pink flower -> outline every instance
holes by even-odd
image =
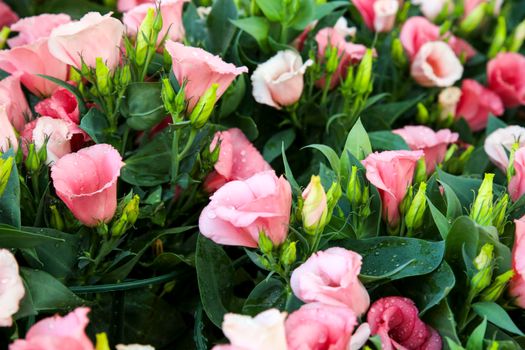
[[[271,106],[277,109],[281,109],[282,107],[292,105],[298,101],[302,95],[304,84],[304,74],[308,66],[312,65],[313,61],[309,60],[303,64],[301,56],[293,50],[280,51],[274,56],[267,61],[258,65],[251,77],[253,89],[252,94],[257,102]]]
[[[54,119],[50,117],[40,117],[34,121],[34,125],[27,124],[30,131],[26,131],[23,135],[28,142],[33,142],[37,151],[46,145],[47,155],[46,164],[50,164],[54,163],[64,155],[71,153],[71,140],[73,136],[68,127],[68,123],[60,119]]]
[[[100,57],[111,70],[115,69],[120,62],[122,37],[124,32],[124,26],[118,19],[111,17],[111,12],[103,16],[96,12],[90,12],[83,16],[80,20],[61,25],[52,31],[49,38],[49,49],[52,55],[66,64],[71,65],[81,70],[82,65],[82,61],[89,67],[96,67],[96,58]]]
[[[514,303],[520,307],[525,309],[525,216],[520,219],[514,221],[516,226],[514,244],[512,252],[512,266],[514,271],[514,275],[509,284],[509,294],[516,299],[514,299]]]
[[[518,143],[519,148],[525,146],[525,128],[516,125],[512,125],[507,127],[498,129],[491,133],[486,139],[484,145],[484,149],[490,160],[505,173],[509,165],[509,155],[514,144]]]
[[[510,197],[513,201],[517,201],[525,192],[525,148],[520,148],[515,152],[514,157],[514,161],[513,165],[514,167],[515,173],[508,185],[508,189]]]
[[[204,186],[208,192],[213,192],[221,187],[226,183],[233,180],[244,180],[260,172],[272,170],[271,166],[267,163],[259,152],[247,138],[241,130],[237,128],[233,128],[222,132],[216,132],[213,140],[210,145],[210,153],[218,146],[220,147],[218,161],[214,164],[215,171],[209,174],[205,181]]]
[[[19,274],[19,270],[17,262],[13,254],[8,249],[0,249],[0,327],[10,327],[12,324],[12,316],[19,310],[19,304],[25,293],[23,282]]]
[[[47,79],[37,76],[38,74],[47,75],[62,80],[66,80],[68,73],[68,66],[51,55],[48,48],[48,39],[42,38],[31,44],[15,47],[9,50],[0,50],[0,69],[1,69],[13,75],[19,75],[21,83],[34,94],[41,97],[50,95],[58,86],[54,83]]]
[[[443,129],[436,132],[425,126],[405,126],[404,128],[393,130],[392,132],[402,137],[411,150],[422,150],[424,153],[427,173],[428,175],[434,172],[436,165],[443,161],[448,145],[457,141],[459,137],[458,133],[454,133],[447,129]]]
[[[31,44],[41,38],[47,38],[53,29],[63,24],[71,22],[70,16],[66,14],[43,14],[38,16],[26,17],[11,25],[11,31],[20,33],[18,35],[12,38],[7,41],[9,46],[13,47]]]
[[[326,250],[315,253],[301,265],[293,271],[291,279],[291,286],[294,293],[299,299],[307,303],[312,302],[319,302],[330,305],[339,306],[345,306],[349,308],[357,315],[363,314],[368,308],[370,304],[369,296],[366,289],[360,281],[358,277],[361,269],[362,259],[360,255],[352,251],[337,247],[333,247]]]
[[[393,296],[379,299],[371,306],[367,316],[367,320],[371,328],[371,334],[378,334],[381,338],[382,346],[383,350],[401,349],[414,350],[424,349],[427,350],[442,350],[442,341],[438,333],[419,319],[418,314],[418,310],[412,300],[402,297]]]
[[[488,0],[465,0],[464,3],[464,17],[468,17],[478,6],[484,3],[488,3],[490,1]],[[495,0],[497,1],[492,1],[494,7],[493,10],[493,14],[497,16],[500,12],[503,2],[503,0]]]
[[[340,17],[337,21],[333,28],[337,33],[345,39],[348,37],[355,37],[357,31],[356,27],[348,27],[348,22],[345,17]],[[308,25],[300,35],[294,40],[293,45],[298,51],[302,51],[304,47],[304,44],[310,32],[314,28],[318,21],[314,21]]]
[[[10,121],[8,117],[7,111],[5,105],[0,104],[0,152],[4,152],[11,148],[13,148],[16,152],[18,149],[18,141],[17,136],[15,130]]]
[[[463,66],[448,44],[438,41],[436,42],[429,42],[423,45],[415,56],[411,66],[411,76],[421,85],[427,87],[447,87],[453,85],[457,80],[461,79],[463,72]]]
[[[499,95],[506,107],[514,107],[525,104],[525,56],[517,53],[500,53],[493,59],[488,62],[487,69],[487,76],[489,88]]]
[[[3,26],[8,26],[17,21],[19,18],[15,12],[6,4],[2,1],[0,0],[0,28],[5,27]]]
[[[30,328],[26,335],[26,339],[18,339],[9,346],[9,350],[32,350],[36,349],[41,350],[94,350],[93,344],[85,333],[85,329],[89,322],[87,315],[91,309],[84,307],[76,309],[64,317],[56,316],[46,318],[38,322]]]
[[[285,323],[288,346],[288,350],[346,350],[351,340],[352,334],[357,323],[356,314],[349,308],[345,307],[341,307],[319,303],[304,304],[300,309],[290,314]]]
[[[446,121],[450,116],[455,118],[457,106],[461,97],[461,91],[458,87],[452,86],[453,87],[448,87],[444,89],[439,93],[438,98],[438,104],[440,112],[440,116],[439,117],[441,121]]]
[[[442,36],[440,36],[440,28],[424,17],[415,16],[409,18],[404,24],[401,30],[400,37],[401,42],[407,53],[411,61],[414,60],[416,55],[422,46],[429,42],[439,41],[445,38],[448,38],[448,43],[456,55],[464,55],[468,58],[473,57],[477,52],[466,42],[461,39],[457,38],[449,33],[446,33]]]
[[[219,244],[252,247],[257,247],[258,243],[259,232],[263,230],[276,246],[286,240],[290,215],[292,197],[290,184],[282,177],[278,178],[273,171],[265,171],[256,174],[246,180],[229,182],[216,191],[210,198],[210,203],[203,210],[199,219],[199,229],[202,234]]]
[[[352,2],[360,13],[367,27],[376,32],[387,32],[391,31],[394,25],[397,12],[399,8],[399,0],[352,0]]]
[[[504,108],[503,103],[497,94],[481,85],[476,80],[466,79],[462,81],[461,93],[461,97],[456,110],[456,117],[463,117],[467,122],[473,131],[479,131],[485,128],[487,124],[489,115],[501,116],[504,112]]]
[[[139,5],[149,3],[155,3],[155,0],[118,0],[118,4],[117,5],[118,11],[123,12],[125,12],[130,10]]]
[[[80,124],[80,115],[78,107],[78,103],[75,96],[65,88],[58,88],[52,95],[52,96],[37,103],[34,110],[41,115],[72,122],[76,124]]]
[[[26,123],[31,117],[31,112],[22,89],[21,89],[19,76],[15,75],[12,75],[5,78],[0,81],[0,103],[6,107],[8,118],[17,131],[21,131]]]
[[[185,32],[182,19],[183,4],[191,0],[164,0],[159,4],[163,22],[163,26],[160,32],[157,40],[157,44],[160,44],[163,38],[167,35],[167,39],[175,41],[180,41],[184,38]],[[147,13],[150,8],[156,9],[156,3],[145,3],[133,8],[124,14],[123,18],[123,22],[127,29],[128,35],[136,36],[139,28]]]
[[[412,0],[412,4],[420,5],[420,10],[427,19],[433,20],[442,12],[445,6],[448,6],[448,11],[450,12],[453,10],[454,4],[451,0]]]
[[[55,189],[59,198],[62,199],[78,220],[87,226],[92,227],[96,226],[100,223],[110,221],[115,213],[117,204],[117,180],[120,174],[120,170],[124,164],[120,155],[112,146],[105,144],[98,144],[66,155],[61,158],[52,166],[51,175]]]
[[[341,80],[345,78],[349,65],[360,62],[366,52],[367,48],[363,45],[358,44],[354,44],[345,40],[345,36],[336,28],[324,28],[318,32],[315,38],[318,46],[318,61],[324,61],[326,53],[328,47],[332,47],[337,49],[337,53],[340,60],[337,68],[332,77],[330,85],[333,88],[338,85]],[[325,82],[325,77],[316,83],[321,86],[324,86]]]
[[[236,77],[241,74],[249,71],[246,67],[237,67],[232,64],[224,62],[219,56],[216,56],[200,48],[186,46],[168,39],[165,46],[166,49],[173,59],[173,71],[176,78],[181,86],[186,80],[185,92],[186,98],[189,102],[190,112],[197,103],[199,99],[214,82],[220,86],[217,90],[217,99],[219,99]]]
[[[366,169],[366,177],[378,190],[382,201],[383,209],[383,216],[391,226],[397,225],[399,218],[399,206],[406,194],[408,186],[412,183],[414,172],[417,162],[425,154],[421,151],[386,151],[381,153],[376,152],[371,154],[362,162]]]
[[[252,318],[252,317],[230,313],[225,315],[222,327],[223,332],[230,342],[230,345],[215,346],[212,350],[238,350],[287,350],[284,321],[287,314],[275,309],[271,309],[263,312]]]

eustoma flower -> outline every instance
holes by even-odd
[[[393,27],[395,23],[395,19],[399,8],[399,0],[351,0],[360,13],[367,27],[376,32],[389,32]]]
[[[116,192],[117,188],[117,180],[120,174],[120,170],[124,164],[120,155],[112,146],[105,144],[98,144],[61,157],[51,168],[51,175],[57,195],[62,199],[78,220],[87,226],[93,227],[103,222],[105,223],[111,220],[116,210],[117,204]]]
[[[372,153],[362,162],[366,169],[366,177],[378,190],[381,197],[383,208],[383,216],[391,226],[396,226],[399,221],[399,206],[406,194],[408,187],[412,182],[417,161],[425,154],[421,151],[387,151],[379,153]]]
[[[142,4],[151,3],[155,3],[155,0],[118,0],[117,7],[119,11],[124,12],[133,9],[133,8]]]
[[[25,293],[23,282],[19,274],[19,269],[16,259],[10,251],[5,249],[0,249],[0,327],[8,327],[12,325],[12,316],[19,310],[19,304]]]
[[[16,13],[6,4],[2,1],[0,0],[0,29],[4,26],[8,26],[17,21],[18,17]]]
[[[499,96],[476,81],[470,79],[466,79],[462,81],[461,92],[461,97],[457,107],[456,114],[457,117],[461,117],[465,119],[473,131],[478,131],[485,128],[490,114],[497,116],[501,116],[504,111],[504,106]]]
[[[452,0],[412,0],[412,4],[420,5],[420,10],[427,19],[433,20],[442,12],[445,7],[448,6],[448,12],[451,12],[453,10],[454,4]]]
[[[520,148],[515,152],[514,157],[514,161],[513,166],[515,174],[511,179],[508,186],[508,190],[511,198],[513,201],[517,201],[525,192],[525,148]]]
[[[425,126],[405,126],[404,128],[393,130],[394,133],[402,137],[410,148],[412,150],[421,150],[424,152],[427,174],[431,174],[435,169],[437,164],[441,163],[443,161],[448,145],[457,141],[459,136],[457,133],[453,133],[448,129],[443,129],[436,132]]]
[[[514,272],[514,276],[510,282],[509,289],[509,293],[514,299],[514,303],[520,307],[525,309],[525,218],[523,218],[514,221],[516,226],[514,244],[512,252],[512,264]]]
[[[484,149],[490,160],[504,172],[506,172],[509,165],[509,154],[515,144],[519,147],[525,146],[525,128],[516,125],[512,125],[507,127],[498,129],[491,133],[486,139],[484,145]]]
[[[366,289],[360,281],[358,277],[361,269],[362,259],[360,255],[352,251],[337,247],[333,247],[326,250],[315,253],[305,262],[293,271],[291,279],[291,286],[294,293],[298,298],[305,302],[319,302],[329,305],[348,307],[357,315],[361,315],[368,309],[370,302],[369,296]]]
[[[42,38],[48,38],[53,29],[63,24],[69,23],[71,20],[71,16],[64,14],[41,14],[43,15],[28,17],[24,18],[10,26],[11,31],[18,32],[18,35],[8,40],[8,44],[11,48],[13,47],[31,44]]]
[[[292,197],[290,184],[282,177],[278,178],[273,171],[265,171],[256,174],[246,180],[229,182],[216,191],[210,198],[210,203],[203,210],[199,219],[199,230],[205,236],[220,244],[253,247],[258,247],[259,232],[264,231],[274,244],[278,245],[286,240],[290,215]]]
[[[489,88],[499,95],[506,107],[514,107],[525,104],[525,56],[517,53],[501,53],[490,61],[487,66],[487,76]]]
[[[244,180],[262,171],[272,170],[271,166],[267,163],[259,152],[246,137],[241,130],[237,128],[233,128],[228,130],[216,133],[210,147],[210,153],[219,146],[219,156],[217,161],[214,166],[214,171],[208,175],[205,181],[204,186],[210,193],[218,189],[226,183],[233,180]]]
[[[442,340],[438,333],[419,319],[418,310],[413,301],[407,298],[394,296],[380,299],[373,303],[367,315],[367,321],[370,326],[372,334],[377,334],[381,337],[381,341],[383,350],[403,349],[412,350],[417,350],[421,349],[430,350],[438,350],[442,349]]]
[[[309,60],[303,64],[301,56],[293,50],[280,51],[274,56],[267,61],[259,65],[252,75],[253,95],[256,101],[273,107],[279,109],[283,107],[292,105],[298,101],[302,95],[304,84],[304,74],[308,66],[312,65],[314,61]]]
[[[28,120],[31,116],[31,112],[23,92],[20,85],[20,81],[18,75],[12,75],[5,78],[0,81],[0,105],[4,105],[9,119],[17,131],[21,131]]]
[[[46,164],[51,164],[55,162],[63,156],[71,152],[72,149],[71,144],[72,135],[66,122],[60,119],[54,119],[50,117],[40,117],[33,122],[26,125],[26,128],[22,134],[22,138],[27,142],[34,142],[37,151],[46,146],[47,154]]]
[[[12,148],[16,151],[18,148],[18,141],[17,136],[15,130],[8,117],[7,112],[5,105],[0,105],[0,152],[4,152],[11,148]]]
[[[450,86],[460,79],[463,73],[463,66],[448,44],[440,41],[430,42],[423,44],[414,58],[411,67],[411,76],[421,85],[427,87],[437,86],[438,87],[445,87]]]

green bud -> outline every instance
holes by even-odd
[[[405,215],[408,211],[410,207],[410,205],[413,199],[413,186],[410,186],[407,190],[407,192],[400,205],[399,206],[400,213],[401,215]]]
[[[155,19],[155,8],[149,8],[145,17],[140,26],[137,34],[136,43],[136,62],[138,66],[144,65],[147,57],[148,50],[150,46],[150,41],[153,31],[153,27]]]
[[[128,231],[135,223],[139,216],[139,210],[140,198],[138,195],[134,195],[130,200],[131,193],[119,204],[119,212],[121,212],[118,218],[113,223],[111,229],[111,235],[114,237],[118,237],[122,235]]]
[[[259,256],[259,261],[264,268],[268,269],[266,270],[270,270],[272,269],[272,265],[268,259],[264,256]]]
[[[422,103],[418,103],[417,106],[417,111],[416,120],[421,124],[426,124],[428,123],[430,119],[428,110],[424,104]]]
[[[401,68],[407,67],[406,66],[408,62],[403,46],[400,39],[399,38],[395,38],[392,43],[391,52],[392,59],[395,65]]]
[[[455,153],[458,149],[458,148],[457,144],[452,144],[447,150],[447,151],[444,158],[444,162],[446,162],[452,158]]]
[[[285,245],[282,251],[280,259],[281,263],[285,266],[291,266],[296,260],[296,254],[297,256],[296,249],[296,242],[288,242],[290,243],[285,243]]]
[[[476,7],[460,24],[459,30],[464,34],[468,34],[472,32],[476,29],[480,27],[480,25],[484,19],[488,5],[487,3],[482,3]]]
[[[271,255],[273,250],[273,243],[263,230],[262,229],[259,233],[259,238],[258,240],[259,248],[263,254],[267,255]]]
[[[507,31],[506,24],[506,20],[504,16],[500,16],[497,21],[497,25],[494,32],[492,36],[492,42],[487,55],[490,59],[494,57],[500,52],[504,49],[504,44],[506,39]]]
[[[494,262],[494,253],[493,255],[494,245],[486,243],[482,248],[478,256],[473,261],[474,266],[478,271],[471,280],[471,287],[469,293],[470,298],[473,298],[490,285],[492,277]]]
[[[76,68],[72,67],[70,67],[69,76],[69,80],[70,80],[77,83],[77,84],[81,82],[82,81],[82,77],[80,73]]]
[[[330,220],[332,215],[333,210],[336,206],[339,200],[342,195],[342,191],[341,187],[338,182],[333,182],[326,195],[327,201],[328,212],[327,219],[327,224]]]
[[[134,195],[132,199],[128,202],[124,208],[123,212],[127,217],[127,222],[130,227],[134,225],[139,216],[139,207],[140,199],[139,195]]]
[[[15,158],[11,157],[6,158],[8,159],[0,158],[0,197],[2,196],[6,188],[13,168],[14,163],[14,159]]]
[[[109,342],[106,333],[97,333],[96,336],[96,349],[94,350],[110,350]]]
[[[499,342],[494,340],[493,339],[490,343],[490,344],[487,348],[487,350],[498,350],[499,348]]]
[[[362,202],[361,200],[362,206],[360,212],[360,217],[363,218],[367,218],[371,213],[371,209],[369,203],[370,196],[369,195],[369,187],[367,184],[364,188],[364,189],[362,197]]]
[[[38,152],[36,150],[35,145],[34,143],[30,143],[29,145],[28,143],[28,153],[27,157],[25,161],[26,168],[27,168],[29,172],[37,172],[40,167],[40,161],[38,156]]]
[[[483,292],[480,299],[483,301],[494,301],[498,300],[505,290],[508,283],[514,275],[514,270],[510,270],[498,276],[497,276],[493,283],[487,288]]]
[[[51,213],[50,222],[51,227],[59,231],[63,231],[65,226],[62,216],[55,205],[51,205],[50,208]]]
[[[6,43],[8,38],[11,31],[9,27],[5,26],[0,30],[0,49],[3,49]]]
[[[120,69],[119,74],[118,82],[121,87],[126,87],[131,81],[132,76],[131,75],[131,70],[129,65],[125,65]]]
[[[328,75],[332,75],[337,69],[339,65],[339,55],[337,47],[329,46],[328,46],[326,50],[326,72]]]
[[[498,232],[502,233],[503,232],[507,217],[507,209],[509,202],[509,196],[506,192],[495,205],[493,211],[492,225],[497,228]]]
[[[373,62],[373,53],[371,49],[367,49],[367,50],[360,63],[357,71],[353,88],[354,91],[359,94],[365,94],[371,91],[372,64]]]
[[[112,87],[111,77],[111,73],[109,69],[100,57],[96,57],[96,81],[99,92],[104,96],[110,95]]]
[[[109,232],[108,226],[103,222],[102,222],[96,227],[97,233],[101,236],[107,236]]]
[[[358,170],[357,166],[352,166],[351,174],[350,179],[348,183],[346,195],[350,202],[353,208],[359,207],[362,203],[362,191],[361,186],[358,175]]]
[[[525,20],[524,20],[516,27],[511,38],[510,44],[508,48],[509,53],[510,52],[518,52],[521,48],[525,39]]]
[[[449,32],[452,25],[452,22],[449,20],[447,20],[440,26],[439,30],[439,34],[441,37],[448,33]]]
[[[494,247],[492,244],[487,243],[482,246],[482,247],[480,252],[473,262],[474,267],[479,271],[480,271],[487,268],[491,266],[493,260],[494,254],[493,255]]]
[[[202,128],[206,123],[211,115],[217,99],[217,90],[219,86],[218,84],[214,83],[201,97],[191,113],[189,118],[192,126],[196,129]]]
[[[520,144],[519,142],[515,142],[512,146],[510,151],[509,158],[509,163],[507,169],[507,180],[509,184],[512,178],[515,174],[515,170],[514,166],[515,156],[516,151],[520,148]]]
[[[313,235],[321,233],[325,226],[328,213],[328,207],[327,196],[323,187],[319,176],[312,176],[309,184],[302,195],[304,201],[302,207],[301,214],[303,227],[307,234]]]
[[[163,26],[163,20],[162,15],[160,11],[158,11],[155,16],[155,18],[153,24],[153,30],[158,36],[158,33],[162,30]]]
[[[162,81],[162,86],[161,95],[165,108],[168,112],[171,115],[176,115],[176,106],[175,102],[176,94],[169,80],[169,78],[163,78]]]
[[[125,213],[123,213],[112,225],[111,229],[111,233],[112,237],[119,237],[123,235],[126,231],[128,226],[127,221],[127,217]]]
[[[344,82],[343,83],[343,91],[350,93],[352,89],[353,83],[354,85],[354,76],[355,70],[354,66],[349,66],[348,68],[346,77]]]
[[[44,144],[38,150],[38,157],[40,161],[40,163],[46,163],[47,159],[47,144],[49,140],[49,138],[50,137],[46,136]]]
[[[423,224],[424,215],[427,206],[426,191],[427,186],[425,182],[421,182],[419,186],[418,190],[412,201],[408,210],[405,216],[405,220],[406,226],[410,232],[419,229]]]
[[[426,165],[425,158],[423,157],[418,160],[415,171],[414,176],[414,183],[418,183],[426,180],[427,179],[426,170]]]
[[[492,224],[493,207],[493,184],[494,174],[485,174],[484,179],[479,189],[471,210],[470,217],[478,224],[483,226],[487,226]]]

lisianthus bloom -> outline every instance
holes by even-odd
[[[321,182],[320,176],[312,176],[309,184],[302,193],[302,198],[303,200],[301,213],[303,226],[307,233],[314,234],[321,233],[322,229],[326,223],[326,221],[328,214],[328,207],[327,196]]]
[[[395,23],[396,16],[399,8],[399,0],[351,0],[360,13],[367,27],[373,31],[378,32],[387,32],[391,31]]]
[[[512,266],[514,271],[514,275],[509,284],[509,293],[514,299],[514,303],[520,307],[525,309],[525,218],[523,217],[520,219],[514,221],[516,226],[515,233],[514,244],[512,252]]]
[[[337,21],[333,28],[343,39],[347,39],[347,37],[355,37],[357,31],[356,27],[349,27],[346,18],[342,16]],[[314,21],[309,24],[298,37],[294,40],[293,45],[298,51],[302,51],[304,47],[304,44],[310,32],[314,28],[318,21]]]
[[[22,135],[22,139],[27,142],[33,142],[37,151],[46,146],[47,154],[46,164],[51,164],[55,162],[63,156],[70,153],[72,149],[71,144],[71,140],[73,136],[68,126],[68,123],[63,120],[51,118],[52,117],[41,117],[26,125],[26,127]]]
[[[171,55],[173,62],[173,72],[177,80],[181,86],[186,82],[184,93],[189,103],[188,107],[190,112],[197,103],[202,95],[215,83],[219,85],[216,94],[218,100],[236,77],[241,74],[249,71],[246,67],[237,67],[232,64],[224,62],[219,56],[216,56],[200,48],[186,46],[168,39],[165,46],[167,52]]]
[[[155,3],[155,0],[118,0],[117,5],[118,11],[123,12],[129,11],[130,10],[139,5],[144,4],[151,3]]]
[[[51,33],[49,39],[49,50],[53,56],[65,63],[81,70],[83,61],[89,67],[96,68],[96,58],[101,58],[111,71],[120,63],[122,38],[124,31],[124,25],[118,19],[111,17],[111,13],[103,15],[97,12],[90,12],[83,16],[80,20],[61,25],[54,29]]]
[[[11,148],[12,148],[16,151],[18,148],[18,141],[17,136],[15,130],[8,117],[7,111],[5,105],[0,104],[0,152],[4,152]]]
[[[509,182],[508,189],[510,196],[513,201],[517,201],[525,192],[525,148],[520,148],[515,152],[514,157],[514,161],[513,165],[514,171],[514,175]]]
[[[210,198],[210,202],[203,210],[199,219],[199,229],[202,234],[219,244],[252,247],[257,247],[260,232],[264,231],[274,244],[279,245],[286,239],[289,223],[292,197],[290,184],[282,177],[278,178],[273,171],[265,171],[256,174],[245,180],[230,181],[217,190]]]
[[[19,269],[16,259],[10,251],[6,249],[0,249],[0,327],[10,327],[12,324],[12,316],[19,310],[19,304],[25,293],[23,282],[19,274]]]
[[[26,334],[26,338],[17,340],[9,346],[9,350],[31,350],[35,349],[44,350],[94,350],[93,344],[85,333],[85,329],[89,322],[87,315],[90,311],[89,308],[82,307],[75,310],[63,317],[58,316],[49,317],[42,320],[33,325]]]
[[[488,0],[465,0],[464,3],[464,17],[468,17],[477,7],[484,3],[492,2],[494,7],[493,10],[493,14],[497,16],[500,12],[501,8],[503,4],[503,0],[498,0],[494,1]]]
[[[488,121],[489,115],[500,116],[504,113],[504,107],[502,101],[498,95],[492,91],[486,88],[475,80],[467,79],[462,80],[461,93],[461,97],[456,110],[456,116],[464,118],[473,131],[479,131],[485,128]]]
[[[487,76],[489,88],[499,95],[506,107],[514,107],[525,104],[525,56],[518,53],[501,53],[487,63]]]
[[[392,132],[402,137],[411,150],[421,150],[424,152],[427,174],[433,173],[437,164],[441,163],[443,160],[449,144],[454,143],[458,140],[459,135],[450,131],[449,129],[443,129],[436,132],[425,126],[405,126],[404,128],[393,130]]]
[[[185,32],[182,19],[183,4],[191,0],[163,0],[160,4],[160,11],[162,18],[163,26],[157,38],[157,44],[160,44],[162,40],[166,37],[171,40],[176,41],[180,41],[184,38]],[[127,29],[128,35],[136,36],[139,28],[147,13],[150,8],[156,9],[156,3],[145,3],[133,8],[124,14],[123,18],[123,22]]]
[[[21,131],[26,123],[31,117],[31,112],[22,89],[21,89],[19,76],[15,75],[12,75],[5,78],[0,81],[0,104],[5,106],[9,120],[17,131]]]
[[[214,347],[213,350],[287,350],[284,321],[287,314],[275,309],[271,309],[263,312],[254,317],[252,317],[230,313],[225,315],[222,327],[223,332],[230,342],[230,345],[219,345]]]
[[[15,47],[8,50],[0,50],[0,69],[1,69],[13,75],[18,75],[22,84],[30,91],[37,96],[44,97],[51,95],[58,87],[55,83],[37,75],[47,75],[62,80],[66,80],[69,70],[67,65],[53,56],[48,49],[48,38],[41,38],[30,44]]]
[[[59,159],[52,167],[51,172],[54,187],[58,196],[68,207],[76,218],[86,226],[93,227],[103,222],[107,224],[113,217],[117,207],[117,180],[120,174],[120,170],[124,164],[118,151],[108,144],[98,144],[82,149],[75,153],[68,154]]]
[[[366,169],[366,178],[378,189],[382,202],[383,212],[383,216],[391,226],[396,226],[400,219],[399,207],[405,196],[409,186],[412,182],[417,162],[424,155],[424,151],[385,151],[371,154],[362,162]]]
[[[66,14],[41,14],[41,15],[23,18],[11,25],[10,29],[14,32],[18,32],[18,35],[13,37],[7,41],[8,45],[12,48],[13,47],[31,44],[42,38],[47,38],[53,29],[63,24],[71,22],[71,17]]]
[[[216,147],[219,147],[219,156],[217,161],[214,166],[214,171],[208,175],[205,181],[204,186],[209,192],[213,192],[228,182],[234,180],[244,180],[260,172],[272,170],[271,166],[267,163],[259,152],[247,138],[241,130],[237,128],[233,128],[225,131],[216,132],[213,140],[210,145],[210,152],[214,151]]]
[[[349,307],[356,315],[360,315],[367,311],[370,304],[369,296],[366,289],[360,281],[358,277],[361,269],[362,262],[362,258],[359,254],[343,248],[334,247],[326,250],[315,253],[301,265],[293,271],[291,279],[291,286],[294,293],[299,299],[305,302],[319,302],[330,305]]]
[[[448,87],[444,89],[439,93],[438,98],[438,103],[440,111],[440,120],[448,120],[449,116],[456,117],[456,110],[461,97],[461,91],[458,87],[452,86],[453,87]]]
[[[71,92],[64,88],[59,88],[48,98],[41,101],[35,105],[35,111],[41,115],[72,122],[76,124],[80,124],[80,115],[78,107],[78,103],[75,97]]]
[[[484,149],[490,160],[505,173],[509,165],[509,156],[514,144],[517,144],[519,148],[525,146],[525,128],[516,125],[512,125],[507,127],[498,129],[491,133],[486,139],[484,145]]]
[[[2,1],[0,0],[0,28],[11,25],[11,24],[16,22],[18,19],[18,15],[6,4]]]
[[[447,6],[448,12],[452,11],[454,7],[454,2],[451,0],[412,0],[411,2],[416,5],[420,5],[420,10],[425,17],[433,21],[443,10]]]
[[[463,73],[463,67],[459,59],[448,44],[440,41],[428,42],[421,46],[412,63],[411,68],[411,76],[421,85],[427,87],[447,87],[452,85],[462,77]]]
[[[296,52],[289,49],[284,51],[280,51],[274,56],[264,63],[258,65],[251,77],[253,89],[252,93],[257,102],[271,106],[277,109],[281,109],[283,107],[292,105],[298,101],[302,95],[304,84],[304,74],[308,66],[312,65],[313,61],[309,60],[303,64],[302,57]]]
[[[382,298],[373,303],[367,315],[367,321],[370,326],[372,334],[377,334],[381,337],[381,341],[383,350],[403,349],[414,350],[422,349],[429,350],[442,350],[442,340],[438,333],[419,319],[418,310],[413,301],[407,298],[394,296]]]

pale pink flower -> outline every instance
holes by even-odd
[[[498,129],[491,133],[486,139],[484,145],[484,149],[492,163],[493,163],[505,173],[509,165],[509,155],[514,144],[517,143],[519,148],[525,146],[525,128],[516,125],[512,125],[507,127]]]
[[[11,25],[10,29],[14,32],[18,32],[18,35],[11,38],[7,42],[10,47],[13,47],[31,44],[41,38],[48,38],[53,29],[63,24],[71,22],[71,17],[66,14],[41,14],[41,15],[23,18]]]
[[[20,302],[25,293],[23,282],[19,274],[19,268],[16,260],[13,254],[8,249],[0,249],[0,327],[10,327],[12,324],[12,316],[18,311]]]
[[[411,66],[411,76],[421,85],[427,87],[447,87],[452,85],[462,77],[463,71],[463,66],[448,44],[438,41],[436,42],[429,42],[423,45],[415,56]]]

